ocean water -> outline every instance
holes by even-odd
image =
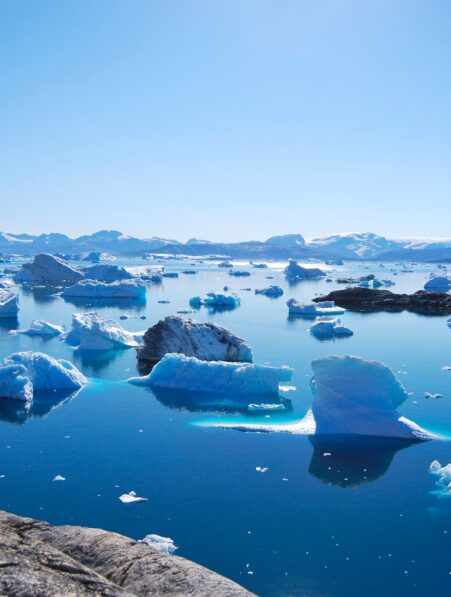
[[[0,508],[22,515],[43,519],[55,524],[76,524],[110,529],[138,539],[152,532],[171,537],[180,548],[176,553],[214,569],[260,595],[358,596],[441,595],[451,591],[451,498],[441,498],[428,468],[432,460],[451,463],[451,443],[442,440],[410,445],[400,441],[318,439],[282,433],[248,433],[209,427],[204,423],[268,421],[264,416],[192,401],[192,397],[154,396],[150,390],[125,383],[126,378],[138,374],[134,349],[97,354],[78,353],[56,338],[49,340],[9,334],[14,325],[5,321],[0,323],[0,358],[19,350],[36,350],[73,361],[90,379],[89,385],[76,395],[62,400],[50,395],[37,397],[30,411],[4,400],[0,402]],[[69,326],[73,311],[95,309],[105,317],[132,316],[121,324],[131,332],[145,329],[166,315],[189,308],[189,297],[228,287],[242,298],[239,309],[214,314],[203,307],[189,316],[222,324],[247,340],[253,346],[255,362],[292,366],[294,390],[283,395],[293,403],[290,412],[270,414],[270,422],[300,420],[310,405],[310,360],[328,354],[351,354],[384,361],[412,394],[399,412],[428,429],[451,437],[451,372],[441,369],[451,363],[451,332],[444,317],[426,317],[405,312],[365,314],[347,312],[340,320],[354,330],[354,337],[322,342],[308,334],[309,320],[288,320],[286,302],[291,296],[303,301],[341,286],[321,280],[288,285],[282,275],[283,263],[274,263],[266,270],[252,269],[247,262],[236,266],[253,272],[250,278],[233,278],[213,262],[196,263],[197,275],[182,275],[148,287],[147,305],[74,304],[50,295],[46,289],[20,290],[21,310],[17,327],[26,328],[34,317]],[[401,266],[358,263],[331,268],[331,277],[371,273],[396,281],[395,292],[421,289],[433,266],[416,266],[404,274]],[[277,300],[255,295],[253,289],[276,283],[284,288],[285,295]],[[124,506],[117,497],[131,489],[150,501]],[[165,261],[167,272],[191,268],[190,261]],[[443,393],[441,400],[424,398],[425,391]],[[58,473],[67,479],[63,482],[52,481]],[[264,474],[255,467],[268,467]]]

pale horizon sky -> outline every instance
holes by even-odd
[[[1,231],[15,233],[62,232],[72,237],[112,228],[137,237],[159,236],[184,240],[194,237],[218,241],[263,240],[270,236],[298,232],[308,238],[350,230],[379,233],[391,237],[451,237],[451,200],[451,3],[410,0],[226,0],[81,0],[51,1],[5,0],[0,3],[0,163]]]

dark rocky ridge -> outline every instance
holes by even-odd
[[[428,315],[442,315],[451,314],[451,296],[445,293],[435,292],[429,292],[421,290],[413,294],[397,294],[387,290],[372,289],[357,287],[334,291],[324,296],[318,297],[313,299],[314,302],[328,301],[334,301],[336,305],[350,310],[366,312],[373,311],[401,311],[405,310],[416,313]]]
[[[82,596],[125,597],[159,595],[211,597],[217,595],[228,597],[244,597],[252,595],[237,584],[203,567],[183,558],[167,554],[118,534],[102,530],[72,526],[52,526],[47,523],[17,516],[0,510],[0,595],[19,597],[43,597]]]

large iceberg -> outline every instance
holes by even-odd
[[[23,264],[21,269],[15,274],[14,279],[16,282],[27,283],[47,283],[51,282],[68,283],[75,283],[84,278],[84,274],[74,267],[71,266],[64,260],[52,255],[43,253],[35,256],[33,262]]]
[[[451,288],[451,275],[446,275],[442,276],[437,276],[432,278],[425,283],[424,289],[428,291],[443,292],[448,292]]]
[[[0,318],[16,318],[18,314],[19,310],[19,299],[18,295],[13,292],[5,290],[0,290]]]
[[[139,301],[146,301],[146,287],[142,283],[132,280],[126,282],[120,281],[110,283],[106,283],[92,280],[83,280],[70,287],[65,288],[61,295],[65,298],[78,298],[101,299],[107,298],[114,299],[131,299]]]
[[[248,363],[234,363],[222,361],[203,361],[193,357],[189,357],[179,354],[168,354],[154,367],[149,375],[142,377],[129,378],[129,382],[138,385],[142,385],[157,389],[162,389],[228,395],[257,395],[278,394],[280,383],[291,381],[293,370],[288,367],[273,367]]]
[[[112,320],[106,320],[95,313],[74,313],[72,319],[72,328],[66,337],[66,342],[71,345],[81,350],[108,350],[122,348],[137,347],[140,343],[142,333],[131,333],[123,329],[119,324]]]
[[[107,282],[111,282],[123,280],[129,280],[133,278],[133,275],[127,271],[125,267],[109,264],[99,264],[88,267],[83,270],[86,279]]]
[[[255,289],[255,294],[261,294],[268,297],[273,298],[277,298],[283,295],[284,293],[283,289],[276,285],[272,285],[268,287],[260,289]]]
[[[307,318],[313,318],[330,315],[339,315],[345,313],[345,309],[335,305],[334,301],[324,301],[316,303],[301,303],[293,298],[286,302],[289,310],[289,316],[295,316]]]
[[[296,260],[290,259],[287,266],[284,271],[285,276],[290,280],[307,279],[315,279],[325,277],[326,273],[322,270],[318,268],[306,268],[298,264]]]
[[[176,316],[168,316],[147,330],[143,338],[143,344],[138,349],[138,359],[152,363],[158,362],[168,353],[178,353],[208,361],[252,362],[252,349],[246,342],[227,329],[211,322],[201,322]]]
[[[37,352],[20,352],[15,353],[4,359],[0,367],[0,397],[28,401],[32,400],[34,392],[40,391],[71,392],[78,390],[88,382],[85,376],[70,362],[62,359],[58,360],[43,353]]]
[[[240,298],[235,295],[226,295],[222,293],[218,293],[210,292],[204,297],[197,296],[190,299],[189,303],[192,308],[199,308],[203,306],[222,309],[234,309],[240,305]]]
[[[353,336],[353,331],[349,328],[341,324],[341,319],[324,317],[325,318],[320,318],[310,326],[310,333],[315,336],[322,339],[337,337]]]

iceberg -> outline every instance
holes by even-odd
[[[148,376],[131,378],[127,381],[133,384],[147,386],[151,388],[228,395],[278,395],[279,384],[291,380],[293,370],[288,367],[274,367],[244,363],[234,363],[222,361],[202,361],[194,357],[189,357],[179,354],[168,354],[154,367]]]
[[[141,497],[137,496],[136,492],[135,491],[131,491],[127,494],[123,494],[119,496],[119,500],[123,503],[137,503],[144,502],[148,501],[148,498]]]
[[[127,271],[125,267],[109,264],[101,264],[85,268],[83,271],[86,279],[91,280],[95,280],[105,282],[111,282],[123,280],[129,280],[133,278],[133,275]]]
[[[310,326],[310,333],[315,336],[321,338],[343,337],[348,336],[353,336],[353,331],[349,328],[342,325],[340,319],[336,318],[320,318]]]
[[[13,333],[21,333],[26,335],[33,336],[52,337],[60,335],[65,331],[63,326],[56,325],[51,323],[44,320],[32,320],[29,328],[25,330],[19,330]]]
[[[294,316],[308,318],[314,318],[327,315],[340,315],[345,313],[345,309],[335,305],[334,301],[324,301],[316,303],[301,303],[293,298],[286,302],[289,310],[289,316]]]
[[[227,295],[220,293],[209,292],[205,297],[196,296],[190,299],[189,303],[192,308],[199,308],[202,306],[217,308],[230,309],[234,309],[240,305],[240,298],[235,295]]]
[[[255,294],[261,294],[268,297],[273,298],[277,298],[283,295],[284,293],[283,289],[276,285],[272,285],[268,287],[261,289],[255,289]]]
[[[174,553],[178,548],[172,539],[167,537],[163,537],[155,534],[149,534],[144,537],[140,542],[145,543],[149,546],[160,551],[170,554]]]
[[[108,283],[91,280],[83,280],[70,287],[64,289],[61,296],[65,298],[77,298],[100,299],[108,298],[113,299],[131,299],[141,301],[146,301],[146,289],[143,283],[132,280],[126,282],[120,281]]]
[[[142,280],[143,281],[149,281],[153,283],[161,283],[163,278],[162,274],[163,272],[160,267],[152,266],[134,266],[132,267],[126,267],[127,272],[129,272],[133,278]]]
[[[37,352],[20,352],[15,353],[4,359],[0,367],[0,396],[27,401],[32,400],[34,392],[40,391],[73,392],[84,386],[87,382],[85,376],[70,362],[62,359],[58,360],[43,353]]]
[[[113,320],[105,320],[96,313],[93,312],[89,313],[74,313],[72,319],[72,328],[66,337],[66,342],[80,350],[110,350],[123,348],[136,347],[140,344],[142,333],[131,333],[125,330],[117,323]]]
[[[158,362],[168,353],[179,353],[187,356],[209,361],[252,362],[252,349],[246,342],[227,329],[211,322],[201,322],[176,316],[168,316],[147,330],[143,337],[143,343],[137,350],[138,360],[153,363]]]
[[[104,261],[111,261],[116,260],[116,257],[115,257],[109,253],[105,252],[95,251],[91,251],[87,256],[83,258],[83,261],[93,262],[94,263],[98,263]]]
[[[450,274],[445,276],[437,276],[432,278],[424,284],[424,289],[428,291],[443,292],[448,292],[451,288],[451,278]]]
[[[19,299],[18,295],[13,292],[5,290],[0,290],[0,318],[16,318],[18,314],[19,310]]]
[[[298,264],[296,260],[290,259],[287,266],[284,271],[285,276],[290,280],[311,279],[317,279],[326,276],[326,273],[322,270],[318,268],[306,268]]]
[[[65,260],[52,255],[43,253],[35,256],[33,262],[23,264],[21,269],[15,274],[14,279],[16,282],[33,284],[36,283],[47,283],[51,282],[68,283],[75,283],[84,278],[84,274],[74,267],[70,266]]]
[[[443,467],[440,462],[435,459],[431,464],[429,468],[430,473],[438,477],[437,484],[440,489],[440,493],[444,496],[451,496],[451,462]]]

